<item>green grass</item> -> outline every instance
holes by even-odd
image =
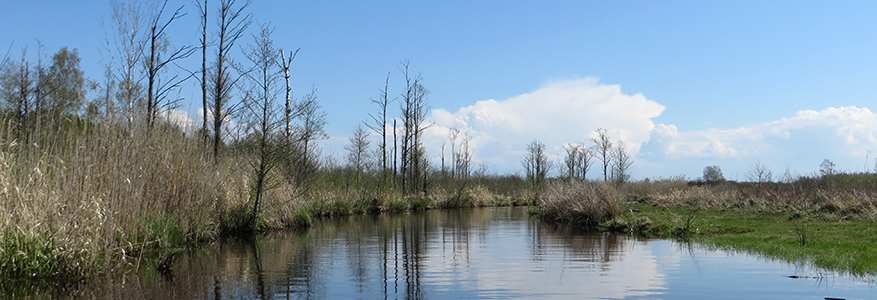
[[[732,249],[784,260],[808,263],[824,269],[857,275],[877,275],[877,224],[871,221],[849,220],[824,213],[795,213],[763,212],[743,210],[699,210],[682,207],[638,203],[622,205],[622,216],[602,224],[604,229],[633,232],[653,237],[674,237],[686,239],[723,249]],[[644,227],[642,219],[646,219],[651,223]]]
[[[14,229],[7,229],[3,234],[2,242],[0,242],[0,275],[11,278],[45,278],[57,275],[60,270],[60,263],[58,255],[59,250],[55,245],[51,236],[47,234],[43,234],[36,237],[30,237]]]

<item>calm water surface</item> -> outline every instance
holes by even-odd
[[[844,277],[782,262],[768,260],[744,254],[712,250],[700,246],[665,240],[644,240],[631,237],[579,232],[545,224],[527,217],[526,208],[478,208],[455,210],[431,211],[397,215],[357,216],[320,221],[310,231],[277,233],[251,241],[229,241],[191,251],[177,257],[172,275],[151,271],[112,277],[74,286],[16,286],[3,288],[7,297],[99,299],[509,299],[515,298],[534,299],[822,299],[829,297],[852,299],[877,299],[871,280]]]

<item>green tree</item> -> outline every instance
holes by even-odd
[[[10,63],[0,65],[0,93],[0,97],[3,101],[4,106],[4,110],[11,111],[13,115],[11,124],[18,140],[28,143],[29,132],[27,119],[30,111],[31,97],[34,84],[30,69],[29,63],[26,59],[26,49],[22,51],[22,56],[20,64]]]
[[[83,73],[80,67],[80,58],[77,49],[69,51],[67,47],[63,47],[57,53],[53,55],[52,62],[47,74],[48,78],[47,83],[48,97],[46,105],[46,109],[61,115],[71,115],[78,114],[85,98],[85,81]]]
[[[708,166],[704,168],[703,173],[703,180],[709,183],[725,181],[722,171],[720,167],[716,165],[711,165],[713,166]]]

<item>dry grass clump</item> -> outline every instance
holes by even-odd
[[[595,226],[602,222],[613,218],[621,213],[620,207],[622,200],[621,195],[614,185],[609,183],[599,182],[567,181],[569,182],[550,182],[544,188],[538,204],[539,208],[539,213],[544,219],[556,221],[573,223],[589,227]]]

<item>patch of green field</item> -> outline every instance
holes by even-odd
[[[649,236],[682,238],[720,248],[739,250],[769,257],[798,262],[804,262],[829,270],[858,275],[877,275],[877,224],[871,221],[849,220],[829,214],[813,213],[784,213],[741,210],[696,210],[675,206],[664,206],[642,203],[622,205],[623,212],[621,216],[602,224],[604,229],[627,231]]]

